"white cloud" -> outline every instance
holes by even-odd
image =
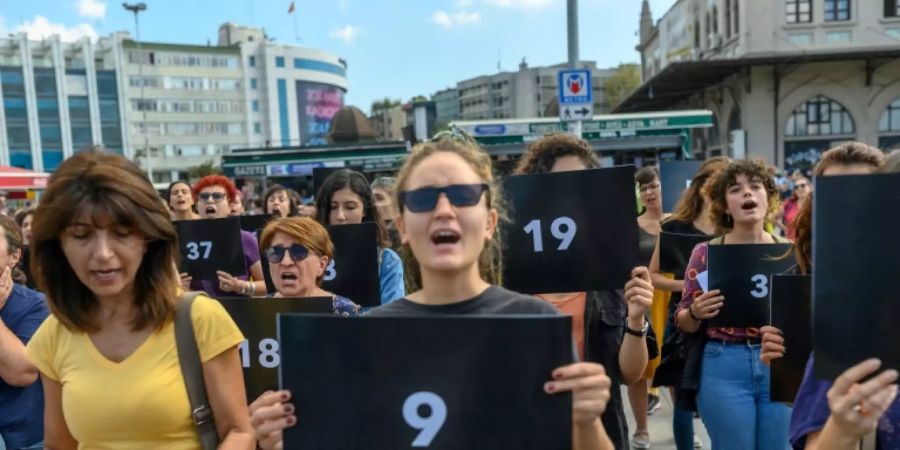
[[[472,6],[474,4],[474,0],[455,0],[454,2],[454,6],[458,8],[464,8]]]
[[[106,5],[104,2],[97,0],[79,0],[77,6],[79,16],[100,20],[104,19],[106,12]]]
[[[70,42],[79,40],[84,37],[90,37],[92,41],[97,39],[98,35],[92,26],[86,23],[82,23],[69,27],[65,25],[51,22],[43,16],[37,15],[33,21],[29,22],[25,22],[13,29],[14,33],[25,32],[31,39],[42,39],[56,35],[60,35],[62,41]]]
[[[513,8],[520,9],[539,10],[548,7],[558,2],[558,0],[487,0],[487,2],[495,6],[503,8]]]
[[[330,33],[330,37],[336,39],[342,40],[346,44],[350,45],[363,31],[360,27],[356,27],[351,25],[346,25],[339,28],[333,29]]]
[[[432,15],[430,19],[434,23],[444,28],[448,29],[460,26],[474,24],[480,21],[480,16],[478,13],[461,11],[453,14],[452,15],[444,11],[435,11]]]

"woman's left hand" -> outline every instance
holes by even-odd
[[[544,384],[545,392],[552,394],[568,391],[572,392],[573,418],[576,425],[591,425],[605,410],[610,397],[611,380],[606,374],[602,365],[594,363],[580,362],[556,369],[553,373],[553,380]]]
[[[245,281],[244,281],[225,272],[221,271],[217,271],[217,274],[219,282],[219,286],[220,290],[227,292],[242,293]]]
[[[624,288],[624,298],[626,302],[628,310],[628,318],[634,321],[638,321],[643,322],[645,315],[651,306],[653,301],[654,289],[650,276],[649,270],[645,267],[641,266],[633,269],[631,273],[631,278],[626,284]]]

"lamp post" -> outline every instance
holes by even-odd
[[[142,113],[142,133],[144,136],[144,153],[147,163],[147,175],[152,185],[153,182],[153,175],[152,160],[149,149],[146,113],[147,108],[145,102],[144,90],[145,86],[145,81],[143,75],[143,64],[144,56],[142,52],[139,22],[139,13],[147,9],[146,4],[142,2],[133,4],[125,3],[121,4],[125,9],[134,13],[137,48],[139,67],[140,91],[140,102]]]

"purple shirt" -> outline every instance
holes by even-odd
[[[249,279],[249,275],[250,267],[260,261],[260,255],[258,243],[256,237],[251,233],[243,230],[240,232],[241,242],[245,264],[245,273],[241,274],[230,274],[246,281]],[[190,286],[191,290],[202,290],[210,296],[214,298],[239,296],[241,294],[230,292],[226,292],[219,289],[219,284],[218,279],[214,280],[201,280],[193,279]],[[260,292],[259,295],[265,295],[265,292]]]
[[[813,362],[813,357],[811,354],[806,367],[803,380],[794,403],[789,431],[790,441],[794,449],[801,449],[805,447],[807,435],[813,432],[821,431],[830,415],[827,394],[833,383],[816,379],[812,374]],[[877,434],[877,449],[882,450],[900,450],[900,398],[898,398],[881,418],[878,425]]]

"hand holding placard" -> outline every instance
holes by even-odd
[[[689,307],[689,311],[693,319],[698,320],[703,320],[710,319],[717,316],[724,305],[725,298],[721,295],[721,291],[716,289],[704,293],[697,297]]]
[[[553,371],[554,380],[545,384],[545,391],[550,394],[572,391],[573,419],[576,425],[590,425],[603,414],[610,398],[610,391],[611,381],[601,364],[580,362],[559,368]]]
[[[282,390],[280,391],[267,391],[249,405],[251,424],[256,432],[259,446],[264,450],[279,450],[283,449],[282,430],[297,424],[294,405],[288,402],[291,398],[290,391]]]
[[[898,378],[898,372],[892,369],[887,370],[865,382],[863,380],[877,371],[881,366],[881,361],[877,359],[869,359],[846,370],[837,378],[827,394],[831,414],[820,436],[839,437],[854,445],[866,435],[875,431],[881,417],[897,397],[898,386],[894,384]]]
[[[636,267],[631,274],[632,278],[626,283],[624,290],[624,298],[627,304],[628,311],[627,316],[629,320],[640,320],[642,323],[645,315],[651,306],[653,301],[654,288],[650,279],[649,270],[645,267]]]
[[[770,366],[772,361],[783,357],[785,353],[784,339],[781,334],[783,333],[776,327],[767,325],[761,328],[760,331],[762,335],[762,346],[760,359],[767,367]]]

